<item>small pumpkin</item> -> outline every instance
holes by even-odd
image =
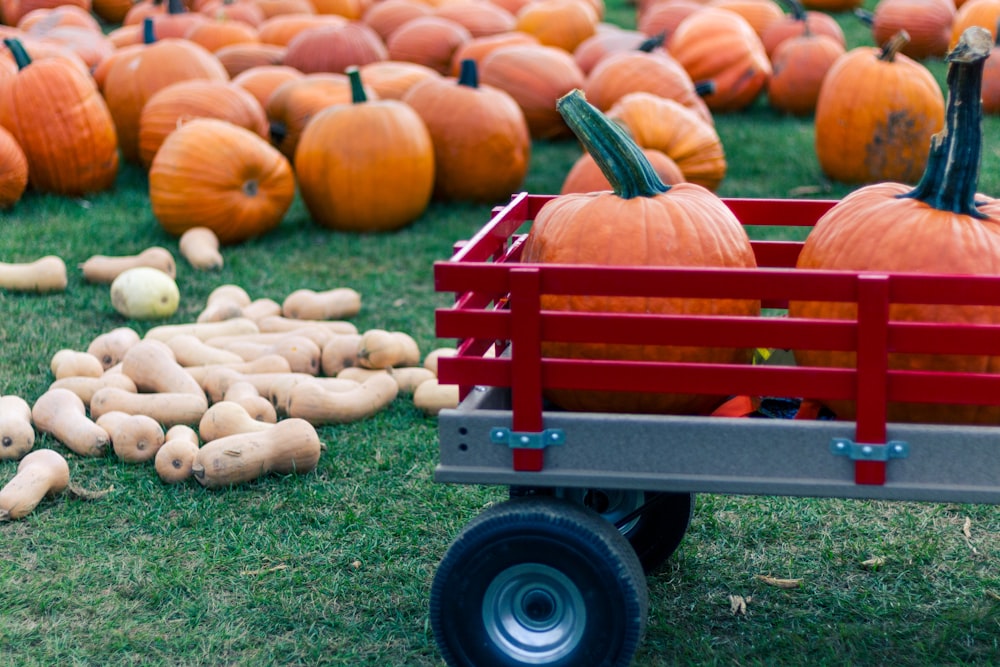
[[[425,212],[432,196],[435,170],[433,144],[425,123],[409,105],[397,100],[368,100],[358,68],[349,68],[348,73],[351,83],[352,103],[331,106],[318,112],[303,131],[295,153],[295,168],[302,198],[314,221],[325,227],[343,231],[370,232],[395,230],[410,224]]]
[[[787,38],[780,43],[772,55],[773,73],[768,85],[767,94],[770,105],[777,110],[794,115],[806,116],[814,113],[821,86],[828,71],[845,52],[843,45],[831,37],[821,34],[812,34],[808,29],[801,35]]]
[[[535,36],[544,45],[559,48],[568,53],[572,53],[583,41],[595,33],[601,17],[592,4],[579,0],[533,0],[517,12],[515,29]]]
[[[295,191],[295,178],[288,160],[256,133],[223,120],[211,118],[197,118],[186,123],[167,136],[153,160],[149,172],[149,196],[154,216],[166,232],[178,237],[191,227],[203,226],[213,230],[223,245],[234,244],[264,234],[279,225],[292,202]],[[206,155],[214,156],[206,161]]]
[[[524,246],[522,262],[549,264],[589,264],[619,266],[687,266],[756,267],[755,257],[745,230],[727,206],[710,191],[694,183],[663,184],[637,145],[623,129],[587,102],[578,89],[559,99],[559,109],[578,138],[600,166],[614,190],[594,193],[561,195],[546,203],[535,217]],[[542,295],[542,309],[592,312],[699,313],[758,315],[761,304],[751,300],[730,300]],[[724,397],[658,393],[550,390],[547,397],[556,404],[570,410],[675,413],[709,413]],[[643,346],[568,342],[542,342],[545,357],[750,363],[750,351],[647,345]]]
[[[786,39],[796,36],[800,36],[808,32],[814,35],[825,35],[840,43],[846,50],[846,38],[840,25],[834,17],[821,11],[807,10],[803,6],[800,0],[779,0],[787,7],[788,13],[779,20],[772,22],[761,35],[761,41],[769,58],[771,57],[778,45]]]
[[[871,31],[876,44],[884,44],[899,31],[905,30],[909,36],[909,41],[901,47],[900,52],[917,60],[943,57],[949,49],[956,10],[953,0],[879,0],[871,15]]]
[[[1000,200],[977,193],[982,138],[980,92],[984,62],[993,44],[988,30],[971,26],[962,36],[957,47],[948,56],[948,98],[945,128],[933,136],[923,176],[915,187],[904,183],[887,181],[861,187],[842,199],[819,220],[806,239],[797,266],[802,269],[904,273],[997,275],[1000,264]],[[935,423],[998,423],[1000,407],[933,404],[889,403],[887,420]],[[889,315],[892,321],[975,323],[1000,322],[1000,309],[994,307],[950,305],[892,304]],[[1000,372],[1000,357],[979,355],[941,355],[890,353],[888,363],[891,369],[994,373]],[[823,302],[791,302],[788,311],[793,318],[856,319],[856,304]],[[803,366],[853,367],[857,361],[853,352],[795,350],[796,361]],[[852,401],[828,402],[839,418],[850,419],[857,413]]]

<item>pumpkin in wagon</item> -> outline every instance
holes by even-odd
[[[694,183],[663,184],[638,146],[621,127],[587,102],[581,91],[576,90],[559,99],[558,109],[578,138],[599,165],[614,190],[594,193],[561,195],[545,204],[534,220],[523,248],[523,263],[629,266],[753,268],[757,267],[747,233],[730,209],[711,191]],[[746,316],[759,315],[760,303],[754,300],[694,298],[655,298],[573,295],[542,295],[542,309],[563,311]],[[608,412],[706,414],[719,405],[725,397],[707,395],[552,389],[545,396],[563,409]],[[657,345],[631,345],[550,341],[543,343],[543,356],[563,358],[722,363],[750,363],[750,350]]]
[[[857,189],[834,206],[817,222],[804,243],[797,266],[802,269],[939,274],[1000,275],[1000,201],[976,192],[982,140],[980,92],[984,62],[993,45],[989,31],[973,26],[964,33],[957,46],[948,56],[948,92],[945,128],[933,137],[923,177],[915,187],[896,182],[882,182]],[[1000,407],[910,403],[889,403],[888,421],[917,421],[933,423],[997,423],[1000,419]],[[969,305],[892,304],[889,317],[894,321],[970,323],[1000,323],[1000,308]],[[888,356],[890,369],[987,373],[1000,373],[1000,357],[981,355],[942,355],[893,353]],[[793,318],[856,319],[856,304],[821,302],[791,302],[788,311]],[[854,352],[795,350],[796,361],[802,366],[853,367],[856,363]],[[828,402],[839,418],[852,419],[856,413],[853,401]]]

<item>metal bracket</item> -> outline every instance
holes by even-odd
[[[490,430],[490,438],[493,443],[505,444],[511,448],[542,449],[552,445],[562,445],[565,441],[565,434],[562,429],[546,429],[541,432],[514,432],[504,427],[495,427]]]
[[[909,453],[909,445],[904,441],[891,441],[883,445],[878,444],[856,443],[846,438],[832,438],[830,445],[831,454],[847,457],[854,461],[886,461],[892,458],[907,458]]]

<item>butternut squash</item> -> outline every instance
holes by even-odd
[[[12,291],[43,293],[64,291],[68,283],[66,264],[59,256],[48,255],[31,262],[21,263],[8,263],[0,262],[0,288]]]
[[[31,407],[26,400],[16,395],[0,396],[0,460],[19,460],[33,448],[35,439],[35,432],[31,416]]]
[[[185,370],[211,398],[213,402],[221,399],[221,395],[214,395],[215,388],[211,388],[211,378],[216,370],[228,370],[247,375],[287,373],[291,372],[290,366],[287,360],[279,355],[271,354],[248,361],[242,361],[235,363],[186,367]],[[222,389],[223,394],[226,389]]]
[[[158,269],[172,278],[176,278],[176,266],[174,258],[170,251],[160,246],[152,246],[135,255],[121,256],[93,255],[80,265],[84,278],[87,282],[101,284],[111,284],[120,274],[129,269],[137,267],[149,267]]]
[[[50,362],[50,369],[57,380],[69,377],[99,377],[104,374],[105,369],[100,359],[90,353],[65,348],[57,351],[53,356]]]
[[[433,371],[422,366],[402,366],[388,369],[389,375],[396,381],[401,393],[409,394],[413,394],[418,386],[427,380],[437,378]]]
[[[70,390],[63,388],[50,388],[37,398],[32,408],[32,420],[37,430],[49,434],[80,456],[103,456],[107,451],[110,440],[109,434],[88,417],[82,399]],[[107,388],[100,391],[111,391]]]
[[[262,396],[250,382],[237,382],[230,385],[223,394],[223,401],[233,402],[241,405],[254,420],[270,423],[275,423],[277,419],[276,408],[267,397]]]
[[[208,407],[208,401],[204,393],[199,395],[183,392],[137,393],[130,392],[114,387],[103,387],[93,394],[90,406],[92,417],[96,419],[106,412],[115,411],[146,415],[154,419],[166,428],[179,424],[193,424],[198,422]]]
[[[224,320],[217,322],[171,324],[155,326],[146,332],[144,339],[151,339],[165,341],[176,335],[186,334],[193,335],[203,340],[207,340],[213,337],[229,335],[243,335],[260,332],[258,326],[254,321],[242,317]]]
[[[222,437],[235,434],[262,431],[273,427],[277,422],[271,423],[254,420],[242,405],[235,402],[222,400],[211,405],[205,413],[199,423],[198,432],[202,441],[207,443]]]
[[[262,431],[229,435],[212,441],[199,448],[192,469],[193,476],[203,487],[213,489],[251,481],[270,473],[285,474],[304,474],[316,469],[322,450],[322,444],[315,428],[308,422],[302,419],[289,418],[281,421]]]
[[[356,387],[347,391],[330,391],[323,388],[322,384],[306,381],[293,385],[290,393],[287,412],[290,418],[302,418],[316,426],[328,424],[339,424],[357,421],[370,417],[389,405],[398,395],[398,384],[386,373],[376,373],[367,378]]]
[[[456,408],[459,402],[459,386],[452,384],[441,384],[436,377],[427,380],[420,384],[414,392],[413,399],[414,405],[428,415],[436,415],[443,409]]]
[[[234,382],[248,382],[253,385],[262,396],[270,396],[270,388],[273,383],[280,381],[286,376],[290,375],[291,371],[279,372],[264,372],[260,373],[248,372],[241,372],[232,368],[215,366],[217,367],[205,367],[207,371],[201,381],[202,386],[211,401],[216,402],[223,399],[225,393]],[[284,363],[288,363],[282,358],[278,357]]]
[[[291,371],[317,375],[320,371],[320,364],[321,350],[320,346],[310,338],[303,335],[292,333],[278,337],[273,343],[235,340],[223,348],[240,356],[243,360],[250,361],[269,354],[274,354],[284,357],[288,362]]]
[[[269,398],[278,413],[287,416],[289,403],[292,389],[297,384],[304,381],[314,381],[316,386],[328,391],[336,392],[352,390],[360,384],[358,380],[335,377],[323,377],[304,374],[289,374],[272,382],[269,388]]]
[[[122,360],[122,373],[132,379],[140,392],[181,393],[190,393],[204,398],[204,392],[198,382],[178,363],[168,343],[154,340],[143,340],[131,347],[125,354]]]
[[[33,511],[44,498],[56,496],[69,486],[70,472],[66,459],[53,449],[38,449],[27,454],[20,460],[15,476],[0,489],[0,521],[5,521],[22,519]]]
[[[438,374],[438,360],[443,357],[452,357],[457,355],[457,349],[452,347],[440,347],[432,350],[424,357],[423,366],[433,372],[436,377]]]
[[[243,317],[243,307],[234,301],[227,299],[219,299],[212,303],[208,304],[196,317],[196,322],[200,323],[211,322],[217,322],[235,318]]]
[[[375,328],[367,330],[361,334],[360,347],[358,353],[358,364],[367,368],[383,369],[398,366],[413,366],[421,364],[421,356],[419,347],[414,339],[403,331],[390,331]]]
[[[281,310],[281,304],[269,298],[260,298],[243,307],[242,316],[254,321],[258,321],[265,317],[276,316],[280,316]]]
[[[360,313],[361,303],[361,295],[353,289],[345,287],[340,287],[323,291],[316,291],[309,289],[298,289],[287,295],[282,304],[282,315],[287,318],[311,320],[339,320],[352,317]]]
[[[257,322],[260,332],[286,332],[312,326],[320,326],[330,329],[333,333],[342,334],[351,334],[358,333],[357,327],[351,322],[339,320],[311,320],[295,318],[290,318],[280,315],[260,318]]]
[[[250,296],[243,287],[232,283],[227,283],[218,286],[211,291],[206,299],[206,306],[218,301],[223,300],[237,303],[240,307],[244,307],[250,304],[252,300]]]
[[[192,427],[178,424],[167,430],[164,444],[158,449],[154,458],[154,467],[161,481],[168,483],[179,483],[191,477],[191,469],[199,448],[199,438],[197,433]]]
[[[271,345],[291,335],[309,338],[321,348],[334,337],[338,335],[328,328],[320,326],[306,326],[286,331],[262,332],[251,334],[213,337],[206,340],[207,344],[223,348],[227,348],[233,344],[250,343]]]
[[[179,238],[179,250],[181,254],[194,269],[204,271],[220,269],[224,266],[224,259],[220,252],[220,241],[214,231],[208,227],[198,226],[187,229]]]
[[[345,368],[357,366],[359,362],[359,354],[361,347],[361,333],[337,335],[321,348],[321,369],[323,374],[327,376],[336,376]]]
[[[157,451],[165,441],[165,433],[160,424],[149,416],[140,414],[130,414],[120,411],[110,411],[96,419],[96,423],[109,433],[113,451],[123,461],[133,463],[142,463],[154,458]]]
[[[183,367],[202,366],[218,364],[241,364],[244,360],[240,355],[206,343],[202,339],[190,334],[181,334],[168,339],[166,343],[173,353],[177,362]]]
[[[139,333],[129,327],[118,327],[97,336],[89,344],[86,351],[99,359],[104,369],[106,370],[118,364],[121,360],[126,350],[140,340]]]
[[[119,372],[110,369],[99,377],[92,377],[78,376],[59,379],[50,384],[48,388],[63,388],[71,391],[78,396],[88,408],[95,392],[104,387],[115,387],[133,393],[139,391],[132,379]]]

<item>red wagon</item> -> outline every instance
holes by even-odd
[[[488,509],[465,526],[444,555],[433,582],[430,601],[431,621],[442,656],[453,665],[627,665],[643,635],[648,604],[645,574],[673,554],[688,527],[696,493],[771,495],[1000,504],[1000,427],[886,422],[887,404],[894,402],[1000,405],[1000,374],[894,370],[888,362],[890,353],[1000,355],[1000,325],[889,321],[889,305],[900,303],[1000,306],[1000,277],[795,270],[800,241],[754,241],[758,269],[646,268],[524,264],[518,260],[528,225],[549,196],[521,193],[496,211],[482,230],[433,267],[436,290],[455,294],[454,305],[436,311],[437,335],[458,340],[458,355],[439,360],[440,381],[461,386],[461,404],[439,415],[440,460],[435,473],[436,482],[509,486],[511,499]],[[702,393],[725,396],[770,397],[794,406],[800,399],[856,401],[856,420],[679,416],[561,411],[545,403],[546,388]],[[777,352],[802,348],[855,351],[857,368],[804,367],[790,361],[742,365],[547,358],[541,352],[543,341],[748,347]],[[558,312],[540,309],[542,294],[760,299],[765,312],[759,317]],[[745,226],[808,228],[835,202],[824,200],[729,199],[725,201]],[[855,320],[808,320],[780,316],[790,300],[823,300],[857,303]]]

